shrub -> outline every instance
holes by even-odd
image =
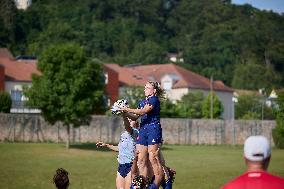
[[[272,133],[274,142],[276,147],[283,149],[284,149],[284,91],[282,91],[278,93],[277,104],[277,109],[276,111],[277,115],[276,122],[276,126],[273,130]]]
[[[10,111],[10,110],[12,103],[11,97],[10,97],[9,93],[6,92],[2,92],[1,90],[0,95],[0,112],[9,113]]]
[[[224,109],[222,103],[218,98],[216,94],[213,91],[213,93],[210,92],[203,102],[202,107],[202,114],[204,118],[211,118],[211,95],[212,93],[213,104],[213,110],[212,115],[213,113],[213,118],[221,118],[221,114],[223,113]]]

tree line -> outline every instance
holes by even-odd
[[[175,53],[182,53],[185,62],[177,64],[208,77],[212,75],[217,79],[232,87],[241,89],[278,88],[284,85],[284,16],[270,11],[261,11],[247,4],[242,6],[232,4],[230,0],[213,0],[209,2],[205,0],[109,0],[83,0],[79,1],[71,0],[34,0],[31,6],[26,10],[17,10],[13,0],[2,0],[0,6],[0,46],[9,48],[16,55],[32,55],[39,58],[48,46],[72,42],[77,44],[85,49],[89,57],[106,62],[114,62],[121,65],[132,64],[159,64],[168,63],[166,56],[168,52]]]

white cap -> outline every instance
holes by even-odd
[[[251,136],[247,138],[244,145],[244,155],[248,160],[255,161],[261,161],[267,158],[271,155],[271,148],[269,142],[266,137],[262,136]]]

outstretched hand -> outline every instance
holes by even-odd
[[[118,100],[112,105],[111,110],[112,114],[117,115],[119,115],[124,112],[127,107],[129,107],[128,102],[128,101],[124,99],[119,99],[121,100]]]
[[[103,142],[97,142],[96,144],[97,148],[101,147],[105,147],[107,144]]]

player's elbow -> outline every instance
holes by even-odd
[[[147,111],[142,109],[142,110],[137,113],[139,114],[137,115],[142,116],[147,113]]]

